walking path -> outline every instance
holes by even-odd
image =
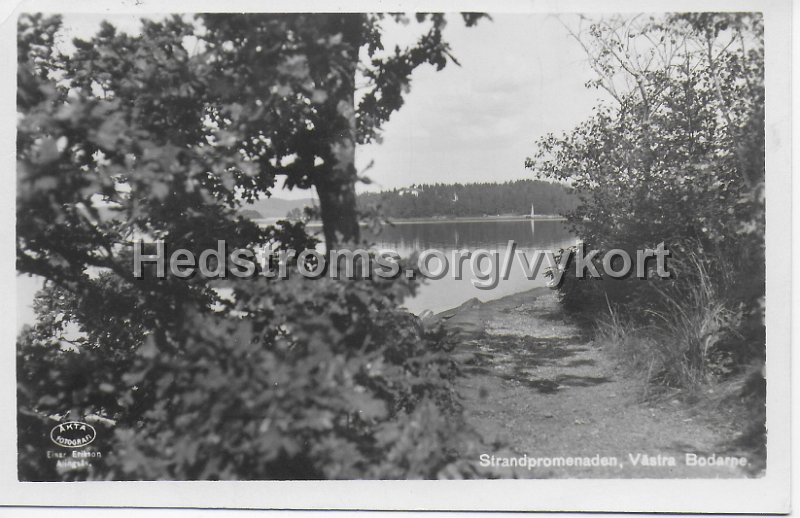
[[[459,341],[456,353],[465,366],[458,388],[463,400],[468,423],[480,433],[486,443],[484,475],[501,477],[676,478],[745,477],[744,469],[729,466],[687,466],[686,454],[725,456],[720,445],[730,431],[716,427],[707,417],[678,401],[648,403],[640,401],[641,382],[624,375],[602,348],[582,338],[579,329],[565,319],[553,292],[546,287],[485,303],[473,299],[455,310],[439,314],[448,328],[457,332]],[[507,467],[522,458],[523,467]]]

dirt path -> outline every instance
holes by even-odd
[[[653,404],[639,402],[640,386],[637,381],[623,375],[600,347],[581,339],[578,329],[565,320],[553,292],[543,288],[483,304],[474,299],[457,310],[441,314],[447,327],[460,333],[457,353],[467,366],[459,387],[469,423],[483,436],[491,465],[483,469],[487,475],[528,477],[669,478],[746,477],[742,468],[728,466],[687,466],[686,452],[706,457],[712,454],[722,455],[720,445],[725,431],[715,428],[707,418],[676,401]],[[532,468],[503,465],[525,455],[531,459],[523,462],[537,464]],[[563,466],[568,457],[584,459],[572,461],[583,465]],[[594,466],[604,458],[609,465]],[[644,457],[651,462],[643,465]]]

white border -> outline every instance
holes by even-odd
[[[0,65],[4,72],[0,78],[0,156],[9,183],[15,182],[15,114],[16,15],[23,11],[119,13],[282,11],[416,11],[565,12],[761,11],[765,15],[766,59],[767,278],[768,388],[768,469],[764,478],[737,480],[597,480],[385,481],[263,482],[131,482],[21,483],[16,480],[15,387],[15,312],[4,312],[0,356],[0,413],[7,418],[0,426],[0,505],[111,506],[306,509],[507,510],[666,512],[784,513],[789,511],[790,437],[790,358],[791,293],[786,253],[790,250],[791,214],[791,58],[792,0],[696,0],[658,1],[609,0],[537,1],[510,0],[501,4],[480,0],[434,0],[350,1],[298,0],[194,1],[181,1],[157,4],[151,0],[123,0],[116,5],[106,0],[75,1],[45,0],[22,2],[0,28]],[[0,237],[2,244],[0,290],[9,295],[15,292],[14,189],[6,188],[0,194]]]

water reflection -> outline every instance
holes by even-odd
[[[534,220],[478,220],[474,221],[435,221],[420,223],[406,223],[384,228],[378,235],[366,235],[377,247],[392,249],[406,257],[417,251],[434,248],[446,253],[462,249],[473,250],[480,249],[497,250],[500,254],[502,264],[505,259],[505,249],[509,240],[515,240],[518,250],[530,254],[535,250],[554,250],[574,244],[575,239],[569,232],[563,221]],[[547,279],[541,275],[534,279],[528,279],[515,259],[508,279],[500,280],[497,286],[489,290],[478,289],[473,283],[474,277],[468,274],[459,280],[449,275],[437,280],[428,280],[414,298],[406,301],[406,307],[411,311],[418,314],[426,310],[437,312],[457,306],[474,297],[486,301],[546,285]]]
[[[509,239],[514,241],[522,248],[536,247],[541,249],[560,244],[571,237],[563,221],[534,220],[520,220],[504,221],[490,220],[484,221],[478,220],[467,222],[445,222],[405,223],[386,227],[377,235],[366,234],[365,238],[375,241],[377,245],[402,251],[420,250],[430,248],[445,250],[464,248],[494,248],[505,247]]]

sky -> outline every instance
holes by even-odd
[[[535,139],[548,133],[569,130],[590,115],[602,93],[584,86],[592,77],[584,52],[554,15],[493,14],[493,21],[481,21],[477,27],[467,28],[454,16],[444,32],[461,67],[450,65],[438,72],[428,65],[415,71],[405,105],[385,124],[382,144],[363,146],[357,151],[357,164],[363,167],[374,159],[375,165],[367,174],[374,182],[368,190],[385,189],[406,186],[413,183],[502,181],[532,177],[532,173],[524,168],[524,159],[535,152]]]
[[[492,14],[492,20],[482,20],[476,27],[466,28],[458,15],[451,15],[444,34],[461,66],[450,63],[441,72],[426,64],[413,72],[410,92],[405,97],[405,104],[384,126],[382,143],[359,146],[355,163],[361,172],[371,161],[375,165],[365,173],[373,183],[358,186],[358,191],[390,189],[422,183],[481,182],[534,178],[524,167],[525,158],[534,154],[536,139],[548,133],[566,131],[590,116],[603,92],[583,86],[593,77],[582,49],[569,35],[556,16],[549,14]],[[77,14],[65,14],[63,35],[67,42],[74,36],[89,37],[97,28],[102,18]],[[409,44],[423,29],[412,21],[408,26],[385,24],[384,40],[385,48],[393,48],[395,43]],[[138,15],[115,15],[107,19],[126,32],[137,33]],[[308,198],[309,192],[281,190],[273,195],[286,199]],[[568,15],[560,19],[571,25],[575,20]]]

